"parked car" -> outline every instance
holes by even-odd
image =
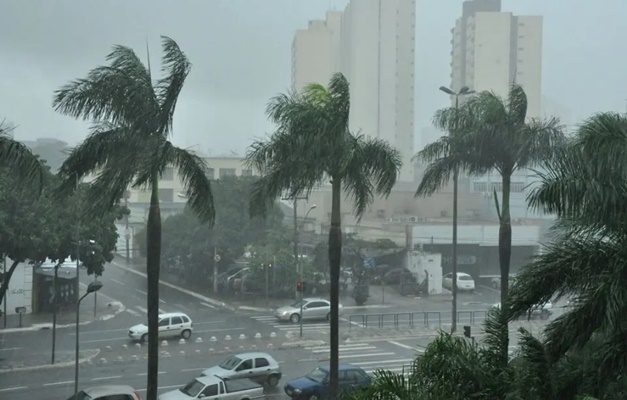
[[[72,395],[68,400],[142,400],[140,396],[132,387],[124,385],[106,385],[104,386],[99,386],[93,387],[79,391],[76,396]]]
[[[473,278],[469,274],[461,272],[457,272],[457,286],[458,290],[463,291],[475,291],[475,283]],[[447,273],[449,274],[444,275],[442,279],[442,284],[444,288],[452,290],[453,283],[452,285],[453,280],[452,273]]]
[[[179,336],[185,339],[190,338],[193,330],[193,323],[190,317],[183,313],[179,312],[174,313],[160,314],[159,317],[159,337],[175,337]],[[131,339],[137,341],[145,342],[148,337],[148,326],[144,324],[139,324],[131,327],[129,330],[128,334]]]
[[[530,310],[530,315],[533,316],[537,316],[541,318],[542,319],[548,319],[552,314],[552,310],[553,306],[551,301],[547,301],[547,302],[541,305],[537,305]],[[495,304],[491,307],[496,307],[500,308],[500,302]]]
[[[284,385],[284,391],[290,398],[296,400],[323,399],[328,397],[329,375],[329,368],[319,366],[303,377],[292,379]],[[371,379],[363,369],[357,366],[349,364],[339,364],[339,383],[340,391],[344,392],[368,385]]]
[[[500,290],[501,284],[501,278],[499,277],[492,277],[490,283],[491,281],[491,287],[497,290]],[[516,275],[514,274],[510,274],[508,278],[509,284],[510,288],[514,282]]]
[[[288,306],[279,307],[275,312],[275,317],[280,320],[295,323],[299,322],[301,318],[304,320],[315,320],[330,319],[330,311],[331,306],[329,301],[321,298],[305,298],[294,303]],[[343,306],[339,303],[339,314],[343,314]],[[302,317],[301,314],[301,301],[302,303]]]
[[[230,356],[217,366],[211,367],[202,371],[202,376],[216,376],[224,380],[245,379],[251,379],[261,384],[265,384],[271,387],[276,387],[281,378],[282,374],[279,363],[269,354],[260,352],[251,352],[247,353],[243,353]]]
[[[263,386],[251,380],[246,379],[225,381],[216,376],[202,376],[194,379],[179,389],[164,393],[157,398],[160,400],[188,400],[193,399],[218,400],[245,400],[264,399]]]

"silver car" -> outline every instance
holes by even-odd
[[[260,352],[250,352],[233,355],[229,357],[217,366],[203,370],[202,376],[216,376],[225,380],[248,379],[273,387],[277,386],[282,375],[280,365],[273,357],[266,353]]]
[[[288,321],[294,323],[298,323],[301,319],[306,320],[329,320],[330,318],[331,305],[329,301],[321,298],[305,298],[290,305],[278,308],[275,312],[275,317],[281,321]],[[343,306],[338,303],[339,313],[341,316],[343,312]],[[301,313],[301,303],[302,305],[302,316]]]

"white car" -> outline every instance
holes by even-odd
[[[108,400],[112,399],[121,400],[141,400],[140,396],[132,387],[124,385],[108,385],[104,386],[99,386],[86,389],[78,392],[76,398],[73,394],[68,400]]]
[[[551,314],[552,316],[552,310],[553,306],[551,301],[550,300],[545,303],[541,305],[537,305],[530,310],[531,314],[531,316],[538,316],[542,319],[548,319]],[[500,308],[501,302],[495,304],[491,307],[496,308]]]
[[[461,272],[457,272],[457,286],[458,290],[463,291],[475,291],[475,283],[473,279],[469,274]],[[450,273],[443,276],[442,280],[442,284],[444,288],[451,290],[453,286],[453,282],[452,273]]]
[[[187,339],[191,336],[193,329],[193,323],[189,316],[183,313],[178,312],[174,313],[159,314],[159,337],[180,337]],[[144,342],[148,339],[148,327],[144,324],[138,324],[130,328],[128,333],[129,337],[133,340]]]

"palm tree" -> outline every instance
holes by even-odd
[[[93,122],[93,130],[81,144],[74,148],[58,172],[63,180],[61,191],[73,190],[76,180],[91,174],[95,175],[87,196],[90,211],[96,216],[112,208],[122,198],[128,188],[147,188],[151,191],[150,206],[147,223],[148,349],[147,399],[156,400],[158,376],[158,340],[159,280],[161,249],[161,221],[159,201],[159,179],[167,165],[176,168],[186,188],[188,204],[204,222],[214,223],[214,209],[210,183],[206,175],[206,165],[202,159],[184,149],[175,147],[168,139],[172,132],[174,113],[178,98],[191,67],[190,62],[174,40],[162,36],[164,77],[154,82],[150,71],[130,48],[117,45],[108,56],[109,65],[95,68],[83,79],[73,81],[56,91],[53,104],[55,109],[61,113]]]
[[[510,298],[510,310],[512,318],[523,314],[534,305],[555,297],[570,297],[575,303],[569,311],[552,321],[545,331],[547,352],[551,360],[561,359],[590,346],[592,342],[598,342],[594,351],[595,375],[601,385],[616,379],[618,374],[624,377],[624,367],[627,363],[627,328],[624,323],[627,312],[627,210],[627,124],[627,116],[614,113],[601,113],[593,116],[584,122],[569,145],[556,154],[555,159],[543,165],[543,171],[539,172],[541,183],[528,197],[530,207],[556,214],[558,218],[556,237],[536,259],[522,270],[513,287]]]
[[[342,190],[354,201],[356,216],[361,217],[375,194],[387,196],[395,183],[401,164],[399,152],[384,141],[353,134],[349,130],[349,114],[350,104],[349,85],[343,74],[337,73],[331,78],[328,89],[319,84],[308,85],[301,94],[293,92],[276,96],[269,103],[267,113],[270,119],[277,124],[279,130],[268,139],[254,142],[247,155],[247,163],[262,173],[260,180],[254,185],[251,200],[251,215],[262,213],[286,190],[293,199],[308,192],[330,179],[332,191],[331,224],[329,234],[330,300],[331,304],[330,323],[330,392],[332,400],[337,393],[338,383],[338,370],[339,320],[338,316],[340,267],[342,246],[341,217],[340,208]]]
[[[512,233],[510,207],[511,179],[514,173],[536,166],[550,158],[555,150],[564,140],[564,134],[557,118],[543,119],[527,117],[527,97],[522,87],[514,83],[510,88],[506,100],[492,92],[484,91],[470,99],[467,105],[473,112],[474,122],[471,131],[472,150],[478,157],[478,167],[496,171],[501,176],[502,198],[499,206],[495,188],[494,195],[500,225],[499,230],[499,258],[501,278],[501,305],[506,308],[508,291],[511,251]]]
[[[0,167],[9,169],[14,176],[21,180],[26,180],[35,183],[40,191],[43,187],[43,181],[47,170],[45,166],[40,160],[27,146],[20,142],[13,139],[10,133],[15,128],[11,126],[4,126],[3,121],[0,121]]]

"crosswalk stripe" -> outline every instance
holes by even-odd
[[[414,361],[413,359],[395,359],[391,360],[379,360],[375,361],[359,362],[355,362],[351,363],[354,365],[361,366],[366,366],[376,364],[399,364],[403,365],[407,363],[410,363]]]
[[[367,347],[351,348],[339,348],[338,350],[339,352],[346,351],[364,350],[368,350],[377,349],[375,346],[365,346]],[[321,353],[330,352],[330,349],[326,348],[328,349],[324,349],[312,350],[312,353]]]
[[[135,310],[128,308],[130,309],[126,309],[126,311],[134,316],[140,316],[141,314],[136,311],[133,311]]]
[[[149,311],[145,308],[140,306],[136,306],[136,308],[140,310],[141,312],[146,313]]]
[[[341,360],[342,359],[351,358],[370,357],[381,356],[385,356],[392,355],[392,356],[396,355],[395,353],[391,352],[382,352],[380,353],[372,353],[360,354],[344,355],[340,355]]]
[[[365,346],[369,346],[371,344],[367,343],[358,343],[354,344],[346,344],[340,345],[337,347],[342,348],[348,348],[346,349],[352,348]],[[329,347],[327,346],[306,346],[308,347],[303,347],[307,350],[327,349]]]
[[[329,328],[329,324],[303,324],[303,328],[307,327],[311,328],[315,327],[316,328]],[[278,329],[285,328],[291,329],[298,328],[299,328],[299,325],[273,325],[273,327]]]
[[[266,321],[276,321],[277,319],[276,317],[270,316],[252,316],[251,318],[262,321],[268,320]]]

